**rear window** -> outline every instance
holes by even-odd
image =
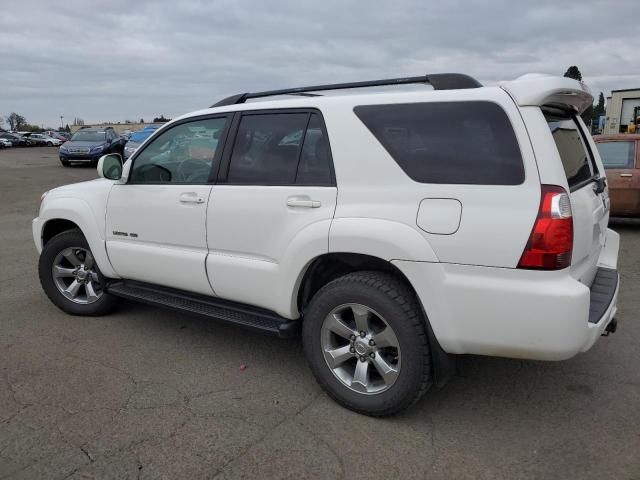
[[[635,148],[635,142],[627,141],[611,141],[609,142],[600,142],[596,144],[601,158],[606,169],[621,169],[634,168]]]
[[[440,102],[360,106],[354,108],[355,113],[410,178],[420,183],[451,184],[516,185],[524,182],[524,168],[520,150],[511,124],[504,110],[495,103],[483,101]]]
[[[589,157],[588,151],[583,141],[578,125],[573,117],[563,114],[545,113],[545,117],[559,153],[568,182],[570,188],[589,180],[593,177],[593,171]]]

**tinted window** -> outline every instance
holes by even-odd
[[[634,168],[635,148],[635,142],[625,141],[613,141],[609,142],[602,142],[596,144],[604,166],[608,169],[619,169]]]
[[[449,102],[359,106],[355,108],[355,113],[386,149],[406,174],[414,180],[422,183],[455,184],[514,185],[524,181],[524,169],[520,151],[511,125],[505,113],[498,105],[489,102],[476,101],[472,102]]]
[[[574,118],[563,115],[558,115],[549,113],[545,113],[545,117],[559,153],[569,185],[569,187],[579,184],[590,179],[593,175],[588,152],[582,139],[581,133]]]
[[[217,118],[194,121],[177,125],[163,132],[155,138],[135,157],[129,180],[133,183],[191,183],[200,184],[207,183],[214,159],[219,139],[226,123],[226,118]]]
[[[296,183],[306,185],[332,185],[332,179],[330,163],[330,148],[322,127],[322,122],[320,116],[316,114],[312,114],[305,134],[303,146],[297,172]]]
[[[309,118],[308,113],[284,113],[280,114],[268,114],[244,115],[241,119],[234,145],[229,167],[228,182],[238,184],[273,185],[289,185],[294,184],[303,135]]]

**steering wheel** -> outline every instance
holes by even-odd
[[[183,161],[177,166],[177,175],[180,182],[189,182],[205,177],[205,183],[212,165],[209,162],[202,160],[190,158]]]
[[[141,179],[144,181],[151,181],[170,182],[172,177],[171,171],[165,167],[155,164],[146,164],[136,169],[135,174],[135,180]],[[148,174],[150,178],[146,178]]]

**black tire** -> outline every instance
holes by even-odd
[[[46,145],[50,147],[54,146],[53,145],[53,143],[51,142],[47,142],[47,144]]]
[[[63,166],[64,167],[68,167],[70,166],[70,162],[66,160],[60,160],[60,161]]]
[[[89,245],[80,230],[75,229],[63,232],[55,236],[46,243],[40,256],[38,268],[40,281],[43,289],[51,301],[64,312],[74,315],[91,316],[99,316],[104,315],[112,311],[118,303],[118,298],[104,292],[94,303],[82,304],[76,303],[66,298],[55,285],[53,275],[53,266],[56,256],[62,251],[71,247],[80,247],[90,252]],[[105,279],[95,264],[101,286],[105,284]]]
[[[336,401],[347,408],[357,412],[373,416],[385,416],[399,412],[409,407],[419,400],[430,387],[432,375],[430,350],[428,341],[426,323],[414,294],[410,288],[394,276],[386,273],[369,271],[350,273],[327,284],[317,292],[305,310],[302,330],[304,350],[314,376],[323,389]],[[372,309],[381,315],[393,330],[399,343],[402,361],[397,378],[389,388],[379,393],[366,394],[353,391],[335,376],[325,360],[321,343],[322,326],[325,318],[338,306],[350,303],[357,303]]]

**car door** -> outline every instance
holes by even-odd
[[[328,252],[328,233],[335,209],[337,192],[328,140],[321,115],[316,110],[289,110],[246,112],[236,114],[224,155],[220,175],[211,195],[207,216],[207,234],[209,249],[207,268],[210,281],[217,295],[226,299],[252,304],[275,311],[284,316],[292,316],[291,293],[300,273],[313,257]]]
[[[638,154],[637,149],[637,141],[622,139],[601,140],[596,143],[600,156],[605,168],[608,182],[611,211],[611,215],[640,215],[640,174],[637,161]]]
[[[205,270],[207,247],[205,224],[207,204],[215,172],[219,163],[221,151],[218,147],[218,141],[227,127],[228,117],[224,115],[189,119],[164,129],[132,157],[126,183],[114,185],[108,200],[106,230],[107,251],[114,270],[123,278],[152,283],[209,295],[213,294]]]

